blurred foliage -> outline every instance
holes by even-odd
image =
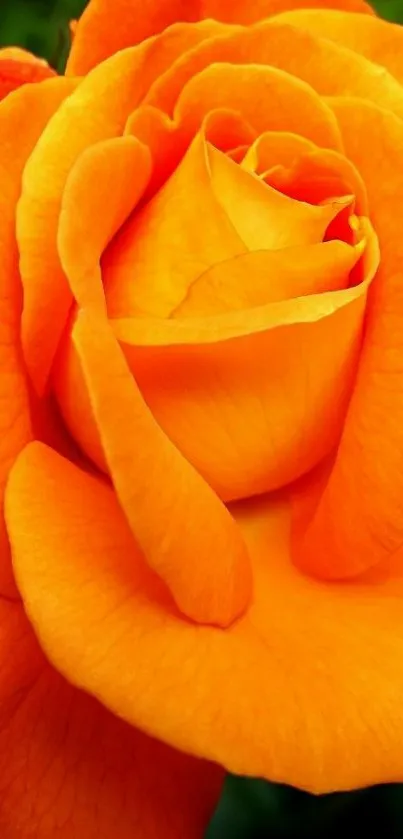
[[[403,22],[403,0],[373,0],[372,4],[377,10],[379,14],[388,19],[392,21]]]
[[[0,46],[9,45],[19,45],[46,59],[62,73],[67,58],[70,42],[69,21],[80,16],[88,0],[0,0]]]
[[[385,839],[403,839],[403,785],[387,785],[366,790],[315,797],[294,789],[251,779],[228,777],[221,800],[206,835],[207,839],[337,839],[343,834],[364,836],[369,835],[381,836]],[[47,59],[61,72],[65,64],[70,44],[69,21],[80,16],[86,4],[86,0],[0,0],[0,45],[19,45]],[[381,15],[388,19],[403,22],[403,0],[375,0],[374,4]]]
[[[221,799],[204,839],[339,839],[343,834],[349,837],[381,837],[385,839],[403,839],[403,785],[386,785],[353,792],[314,796],[295,789],[258,780],[228,776]]]

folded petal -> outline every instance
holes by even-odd
[[[150,316],[155,317],[170,317],[186,297],[190,286],[210,268],[237,255],[256,249],[273,249],[321,242],[329,225],[352,199],[328,202],[319,207],[291,199],[252,176],[216,149],[199,133],[171,177],[151,200],[135,213],[111,244],[103,259],[102,271],[108,310],[110,317]],[[78,302],[85,305],[81,296]]]
[[[309,201],[314,204],[322,202],[330,196],[341,197],[350,194],[354,195],[354,207],[356,215],[369,216],[368,199],[365,184],[357,169],[348,158],[332,150],[315,148],[302,151],[295,150],[292,156],[283,149],[277,160],[274,154],[276,150],[275,135],[269,141],[270,135],[266,134],[260,137],[250,149],[250,155],[256,157],[256,170],[264,179],[269,184],[282,192],[299,200]],[[248,154],[241,165],[247,169],[248,163]],[[337,215],[334,222],[338,222]]]
[[[100,259],[106,247],[127,219],[141,198],[149,180],[152,166],[148,149],[132,136],[125,136],[103,141],[90,147],[81,155],[69,174],[63,195],[59,221],[58,246],[60,260],[75,299],[79,300],[81,305],[94,307],[101,312],[106,310],[101,278]],[[109,199],[105,207],[105,196]]]
[[[56,75],[55,71],[42,59],[38,58],[25,50],[16,47],[0,48],[0,100],[5,97],[14,90],[25,84],[39,82]]]
[[[190,3],[186,0],[145,0],[139,9],[138,4],[132,0],[114,0],[113,6],[110,0],[91,0],[77,26],[68,67],[70,74],[82,75],[114,53],[124,48],[141,42],[153,35],[161,32],[176,21],[196,21],[210,18],[235,23],[250,24],[284,10],[304,8],[306,0],[259,0],[251,4],[245,0],[235,0],[230,4],[224,0],[202,0],[198,4]],[[371,6],[363,0],[310,0],[310,7],[328,7],[372,14]],[[110,22],[113,14],[113,26]]]
[[[203,480],[167,438],[153,417],[129,371],[122,352],[106,319],[92,317],[83,310],[78,316],[72,337],[82,368],[92,408],[112,480],[134,535],[147,563],[166,584],[181,612],[197,622],[226,626],[240,616],[250,602],[252,584],[251,571],[245,545],[228,511]]]
[[[301,135],[326,148],[342,149],[340,133],[333,114],[328,106],[308,84],[284,71],[270,66],[255,64],[218,63],[210,65],[194,76],[186,83],[176,103],[174,118],[179,130],[191,139],[197,132],[206,114],[215,109],[224,107],[239,111],[258,133],[270,130],[293,132]],[[267,107],[269,101],[272,107]]]
[[[277,19],[299,27],[314,34],[344,46],[355,52],[360,53],[374,63],[387,68],[391,74],[397,78],[399,82],[403,82],[403,31],[400,25],[388,22],[375,15],[368,15],[356,14],[354,9],[350,9],[348,14],[339,9],[323,8],[315,10],[311,8],[303,8],[293,11],[278,10],[283,12]]]
[[[321,584],[301,574],[289,559],[289,510],[282,497],[261,499],[235,506],[232,510],[248,542],[256,583],[254,603],[246,615],[226,631],[194,625],[173,615],[146,577],[113,492],[39,444],[33,444],[22,454],[14,468],[7,493],[7,519],[12,542],[15,567],[26,609],[51,660],[72,683],[85,689],[126,720],[189,752],[213,758],[235,773],[259,776],[320,792],[401,780],[403,768],[401,742],[403,737],[402,674],[403,617],[401,581],[337,585]]]
[[[352,247],[341,241],[333,240],[325,243],[302,247],[292,247],[274,251],[252,251],[216,265],[202,274],[190,287],[184,300],[170,316],[176,318],[203,317],[236,310],[243,311],[247,317],[250,309],[270,303],[347,288],[351,273],[361,258],[364,244]]]
[[[336,444],[350,394],[360,342],[367,286],[377,267],[376,241],[367,268],[367,281],[352,288],[268,304],[247,311],[240,309],[212,316],[163,319],[139,318],[117,319],[112,324],[139,387],[156,420],[177,447],[224,500],[249,496],[285,484],[316,464]],[[67,339],[62,346],[55,374],[59,403],[76,440],[102,469],[106,462],[99,458],[99,436],[74,345]],[[339,278],[342,283],[343,271],[341,260]]]
[[[403,365],[402,325],[403,307],[401,280],[401,262],[403,254],[399,208],[403,195],[403,123],[393,115],[370,104],[348,99],[334,101],[333,106],[342,130],[346,152],[365,180],[374,224],[380,241],[381,265],[368,301],[366,328],[358,373],[341,440],[334,465],[324,490],[323,485],[318,488],[311,518],[300,521],[301,531],[295,534],[295,561],[308,572],[324,578],[341,578],[354,576],[394,555],[402,557],[403,531],[403,462],[402,457],[403,397],[400,382]],[[326,550],[319,549],[326,543]]]
[[[49,664],[41,651],[21,606],[0,601],[0,828],[2,836],[23,839],[108,839],[115,835],[122,839],[190,839],[201,839],[210,814],[219,793],[222,771],[217,767],[179,753],[137,731],[108,712],[95,700],[67,683]]]
[[[70,171],[80,154],[93,144],[121,135],[128,116],[137,102],[141,85],[141,71],[147,50],[142,47],[115,56],[84,79],[52,118],[39,140],[25,168],[22,193],[19,204],[17,219],[17,235],[20,253],[20,267],[24,291],[24,307],[22,321],[22,344],[27,367],[37,392],[43,392],[58,344],[65,325],[72,298],[60,261],[57,249],[57,235],[63,191]],[[77,86],[75,80],[67,80],[71,87]]]
[[[174,173],[153,199],[144,205],[132,218],[112,243],[103,260],[103,278],[109,314],[114,317],[137,313],[165,317],[175,308],[185,295],[189,284],[205,269],[214,264],[246,250],[246,246],[229,220],[212,187],[205,142],[202,135],[198,135]]]
[[[308,84],[321,95],[353,95],[374,101],[384,107],[395,111],[399,116],[403,117],[403,91],[395,77],[355,52],[340,45],[297,27],[278,22],[278,18],[264,21],[252,27],[243,28],[208,39],[176,60],[162,75],[156,78],[144,100],[148,104],[172,114],[177,100],[184,86],[192,77],[216,62],[246,65],[268,65],[296,76]],[[349,20],[350,16],[346,13],[343,18]],[[370,24],[374,20],[368,16]]]
[[[0,296],[1,305],[0,336],[0,510],[2,510],[4,488],[10,466],[21,449],[32,436],[29,402],[20,345],[20,324],[22,301],[22,293],[18,267],[18,253],[15,238],[15,221],[16,207],[21,188],[21,176],[26,160],[50,117],[69,91],[71,84],[63,79],[56,79],[41,85],[27,86],[2,102],[0,106]],[[0,512],[0,591],[4,594],[15,593],[9,557],[8,541],[5,533],[2,512]],[[27,112],[31,116],[27,122]]]

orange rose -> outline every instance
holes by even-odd
[[[403,644],[401,550],[403,539],[400,372],[402,364],[400,267],[403,251],[399,212],[403,189],[403,29],[379,20],[362,0],[323,2],[264,0],[250,2],[149,0],[139,7],[130,0],[92,0],[76,31],[66,77],[25,88],[7,98],[0,108],[3,178],[2,245],[2,453],[5,518],[2,590],[10,600],[19,596],[52,669],[47,671],[67,705],[63,725],[69,725],[69,702],[93,704],[77,687],[101,701],[95,735],[103,744],[97,760],[111,765],[105,726],[117,726],[124,756],[138,728],[187,753],[214,761],[232,771],[322,791],[402,779],[401,659]],[[18,607],[5,600],[6,645],[24,630],[30,643],[4,679],[5,705],[10,702],[10,672],[19,691],[36,680],[28,624],[11,625]],[[146,836],[151,816],[139,783],[118,835],[129,836],[141,801],[141,829]],[[169,760],[186,761],[167,748],[165,764],[156,766],[146,737],[138,769],[166,777]],[[117,766],[112,761],[105,811],[112,832]],[[63,744],[61,761],[73,786],[78,773]],[[31,119],[10,152],[9,138],[27,111]],[[92,744],[81,751],[92,791]],[[98,835],[84,802],[85,836]],[[216,780],[212,766],[205,765],[207,799]],[[203,823],[189,800],[192,836]],[[41,826],[40,839],[54,834]]]

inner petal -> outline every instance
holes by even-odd
[[[146,316],[169,317],[181,305],[193,283],[213,266],[256,249],[269,251],[281,248],[315,244],[323,240],[330,225],[345,208],[348,214],[353,197],[334,199],[315,205],[286,196],[242,168],[198,134],[178,168],[156,195],[131,217],[106,251],[103,261],[103,276],[108,312],[111,317]]]

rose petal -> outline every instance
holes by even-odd
[[[401,744],[403,732],[401,649],[403,642],[401,582],[333,585],[321,584],[300,574],[289,560],[289,512],[282,499],[262,499],[240,505],[233,510],[248,542],[256,579],[255,600],[247,615],[226,631],[192,625],[170,613],[144,579],[143,568],[131,544],[126,523],[111,490],[36,443],[22,454],[13,470],[7,494],[7,517],[18,580],[29,616],[49,657],[71,682],[94,694],[122,718],[185,750],[215,759],[236,773],[263,777],[319,792],[347,789],[401,779],[403,768]]]
[[[112,322],[135,378],[157,421],[179,449],[225,500],[248,496],[286,483],[313,466],[333,447],[339,434],[351,388],[365,307],[366,287],[365,283],[354,288],[275,303],[249,310],[235,311],[213,317],[163,320],[146,318],[119,319]],[[59,400],[74,437],[101,468],[105,468],[104,460],[99,458],[99,437],[75,350],[70,341],[66,341],[61,351],[56,372]],[[375,241],[367,270],[369,282],[378,264]]]
[[[121,133],[126,119],[138,97],[139,73],[143,57],[142,48],[135,52],[120,54],[88,76],[56,113],[41,136],[29,160],[24,173],[23,188],[18,210],[17,231],[20,254],[20,266],[24,290],[24,306],[22,322],[22,343],[27,366],[38,392],[43,391],[57,345],[65,325],[72,298],[60,262],[57,250],[57,232],[63,190],[70,170],[78,157],[88,146]]]
[[[331,110],[309,85],[292,75],[273,67],[256,64],[236,65],[229,63],[217,63],[209,66],[190,79],[184,87],[175,106],[174,120],[182,132],[190,139],[196,134],[206,114],[215,109],[224,107],[239,111],[258,133],[269,130],[294,132],[314,141],[317,145],[338,150],[342,148],[337,122]]]
[[[153,35],[160,32],[176,21],[195,21],[205,18],[214,18],[231,22],[249,24],[284,10],[304,7],[307,0],[264,0],[251,3],[246,0],[234,0],[230,3],[226,0],[204,0],[196,5],[186,0],[143,0],[140,14],[137,6],[130,0],[100,0],[91,0],[79,22],[76,31],[67,71],[73,75],[82,75],[114,53],[124,48],[143,41]],[[311,7],[332,7],[373,14],[370,5],[362,0],[309,0]],[[113,25],[110,24],[113,13]]]
[[[123,839],[194,839],[200,839],[219,793],[222,771],[217,767],[181,754],[135,730],[111,714],[92,698],[68,684],[49,664],[40,649],[21,607],[0,601],[0,828],[2,836],[24,839],[110,839],[113,835]]]
[[[248,65],[267,65],[287,72],[309,84],[319,95],[353,95],[372,100],[384,107],[388,107],[403,117],[403,90],[394,77],[358,54],[303,30],[280,22],[276,19],[262,22],[252,27],[244,28],[209,39],[176,60],[161,76],[157,77],[145,98],[144,102],[172,114],[182,89],[191,78],[215,62]],[[346,14],[344,18],[348,21],[350,16]]]
[[[72,339],[80,360],[94,415],[113,482],[134,535],[147,563],[167,585],[181,611],[196,622],[227,626],[243,612],[250,600],[252,582],[248,556],[242,539],[226,509],[198,474],[176,449],[158,426],[142,397],[106,320],[91,317],[84,310],[79,315],[73,331]],[[184,515],[187,523],[183,528]]]
[[[398,208],[403,197],[403,123],[393,115],[370,104],[351,99],[334,100],[333,106],[342,130],[347,153],[365,180],[375,226],[379,237],[382,257],[380,270],[369,299],[367,325],[358,374],[335,463],[323,494],[320,487],[316,495],[316,512],[303,525],[304,535],[296,534],[295,561],[306,570],[323,578],[342,578],[356,575],[395,554],[402,555],[403,533],[403,471],[402,448],[403,393],[400,383],[403,368],[401,267],[403,256],[403,246]],[[319,550],[325,541],[327,551]]]
[[[403,83],[403,31],[401,26],[384,20],[376,15],[366,15],[356,14],[352,8],[347,15],[342,11],[329,8],[314,10],[310,8],[304,8],[294,11],[284,11],[277,19],[297,26],[316,35],[337,43],[363,55],[380,66],[377,71],[381,77],[380,69],[386,67],[399,81]]]
[[[135,213],[112,243],[103,260],[103,276],[109,316],[116,317],[144,316],[169,317],[185,298],[191,284],[210,267],[252,249],[270,249],[321,242],[331,222],[352,199],[329,202],[319,207],[290,199],[246,172],[206,142],[202,134],[198,134],[175,172],[153,199]]]
[[[39,82],[52,77],[56,75],[55,71],[43,60],[22,49],[14,47],[0,49],[0,100],[4,98],[10,93],[25,84]]]
[[[306,152],[311,152],[318,151],[318,147],[311,141],[306,138],[294,133],[283,131],[268,131],[258,135],[250,145],[242,160],[242,168],[252,172],[261,174],[274,165],[289,165],[293,163],[295,158]]]
[[[126,136],[103,141],[92,146],[81,155],[68,176],[62,200],[58,234],[58,247],[61,264],[68,279],[71,290],[82,306],[91,306],[101,311],[106,311],[101,279],[100,259],[106,247],[141,199],[150,177],[152,165],[148,149],[132,136]]]
[[[191,285],[185,298],[170,316],[177,318],[191,317],[200,318],[236,310],[243,311],[247,317],[250,309],[270,303],[347,288],[350,280],[350,274],[362,255],[364,244],[352,247],[343,242],[334,240],[320,244],[287,248],[275,251],[253,251],[215,265],[204,273]]]
[[[153,170],[151,180],[145,196],[146,200],[152,197],[176,169],[186,152],[192,137],[188,137],[184,131],[161,111],[151,107],[141,106],[130,115],[125,127],[125,134],[134,135],[145,145],[149,148],[153,162]],[[202,134],[215,146],[226,153],[236,145],[248,145],[254,141],[257,135],[256,130],[243,118],[239,112],[226,108],[220,108],[208,112],[203,118],[200,128]]]
[[[315,148],[308,151],[301,151],[293,155],[293,159],[286,161],[283,151],[283,164],[280,157],[277,163],[274,154],[275,147],[271,148],[268,139],[270,135],[266,134],[260,138],[266,141],[258,144],[258,169],[268,184],[297,199],[318,203],[331,196],[342,196],[350,193],[354,195],[355,201],[355,211],[357,215],[366,216],[370,213],[365,184],[356,167],[344,156],[332,150]]]
[[[71,89],[72,83],[61,78],[38,85],[24,87],[0,104],[0,295],[1,304],[0,337],[0,510],[2,510],[4,488],[10,466],[21,449],[31,437],[30,411],[25,376],[20,349],[20,324],[22,297],[18,266],[18,255],[15,237],[15,211],[21,187],[21,174],[27,158],[51,115]],[[16,594],[11,571],[8,542],[4,529],[3,517],[0,512],[0,591],[4,594]],[[27,112],[31,116],[27,123]]]
[[[61,267],[56,245],[58,221],[63,190],[70,170],[81,153],[92,144],[120,135],[129,115],[147,90],[149,82],[181,48],[188,28],[179,27],[164,33],[160,38],[114,56],[83,79],[70,99],[57,112],[40,139],[26,167],[17,221],[21,272],[24,289],[24,307],[22,323],[22,341],[26,364],[35,387],[39,394],[43,392],[71,303],[71,296]],[[208,25],[203,23],[197,37],[208,34]]]
[[[103,276],[109,316],[120,316],[135,312],[163,317],[168,316],[185,295],[189,284],[203,270],[213,264],[245,251],[246,247],[225,213],[212,187],[204,138],[198,135],[175,172],[154,198],[135,213],[113,242],[103,261]]]

